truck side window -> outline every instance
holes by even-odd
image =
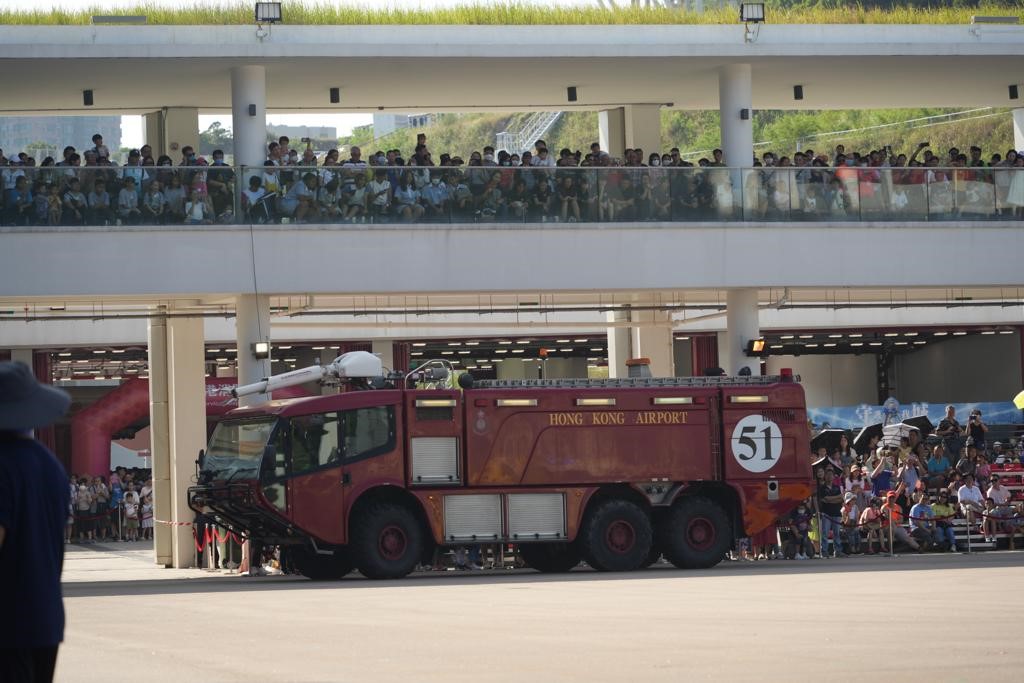
[[[295,475],[340,462],[338,443],[338,414],[328,413],[296,417],[291,419],[291,472]]]
[[[394,410],[393,406],[382,406],[357,409],[343,412],[344,421],[342,445],[344,460],[349,461],[388,452],[394,449],[395,443]]]

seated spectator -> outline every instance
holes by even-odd
[[[161,185],[165,203],[165,211],[166,221],[170,223],[180,223],[184,222],[185,216],[185,204],[187,193],[186,189],[182,184],[180,176],[176,174],[172,174],[168,176],[169,185],[161,181]]]
[[[530,194],[527,189],[525,178],[517,174],[510,189],[506,198],[506,206],[510,217],[516,220],[521,220],[525,221],[530,205]]]
[[[383,169],[377,169],[374,173],[374,177],[369,184],[369,190],[370,212],[375,219],[388,215],[392,199],[392,185],[387,175],[387,171]]]
[[[447,220],[449,196],[448,188],[443,184],[440,172],[434,171],[429,174],[429,182],[419,191],[424,210],[424,216],[426,220],[431,221]]]
[[[319,217],[319,212],[315,199],[317,184],[317,175],[311,172],[306,172],[300,182],[295,182],[280,201],[280,210],[283,217],[292,218],[297,222],[301,222]]]
[[[166,216],[166,201],[162,192],[159,180],[153,180],[144,194],[141,208],[143,220],[148,224],[156,224],[160,225],[164,224]]]
[[[895,463],[895,456],[896,450],[880,446],[877,451],[878,455],[874,469],[871,473],[871,479],[873,483],[873,494],[880,497],[893,489],[893,478]]]
[[[932,512],[936,527],[945,541],[950,552],[955,552],[957,549],[953,521],[955,514],[955,509],[950,503],[950,494],[944,490],[940,490],[937,497],[937,502],[932,505]]]
[[[317,203],[323,220],[331,222],[337,222],[341,220],[345,217],[345,213],[341,206],[342,194],[340,190],[340,182],[338,178],[334,177],[327,183],[320,186],[317,195]],[[253,178],[253,180],[258,180],[258,178]]]
[[[93,190],[89,193],[87,197],[89,222],[99,225],[111,225],[115,223],[116,219],[115,213],[111,206],[111,199],[109,194],[106,189],[106,182],[102,179],[97,178],[94,184]]]
[[[416,188],[412,172],[407,170],[402,173],[400,181],[394,192],[394,203],[396,216],[406,222],[415,222],[423,215],[424,209],[420,200],[420,191]]]
[[[874,544],[878,543],[880,550],[884,550],[885,544],[881,536],[881,515],[880,506],[881,502],[879,498],[873,497],[868,507],[863,510],[859,520],[861,527],[866,533],[866,554],[870,555],[875,553]]]
[[[618,187],[611,189],[610,196],[614,211],[615,220],[633,220],[638,216],[637,211],[636,192],[630,177],[627,175],[621,178]]]
[[[365,173],[358,173],[355,177],[355,183],[347,197],[346,204],[345,218],[351,222],[365,221],[369,199],[369,191],[367,187],[366,177]]]
[[[64,192],[62,200],[62,224],[67,225],[84,225],[87,211],[87,201],[85,196],[80,190],[80,180],[76,177],[72,177],[68,183],[68,189]]]
[[[529,213],[531,220],[535,221],[544,222],[555,219],[557,212],[553,207],[553,198],[548,180],[544,179],[537,182],[529,202]]]
[[[474,211],[474,198],[460,171],[454,169],[447,177],[447,185],[452,216],[456,220],[464,220],[470,217]]]
[[[957,498],[961,513],[967,518],[969,524],[976,522],[980,519],[984,512],[985,508],[984,498],[980,490],[976,484],[974,475],[970,473],[964,476],[964,484],[957,490]]]
[[[936,525],[932,507],[928,502],[927,493],[920,491],[914,495],[915,504],[910,508],[909,514],[911,534],[922,547],[927,548],[933,544],[940,545],[943,541],[944,536],[942,532]]]
[[[811,518],[806,503],[801,502],[789,519],[789,528],[794,537],[796,549],[795,559],[804,560],[814,556],[814,549],[810,539],[811,523]]]
[[[898,541],[907,545],[916,551],[922,552],[923,548],[907,531],[903,526],[903,511],[897,503],[898,491],[889,491],[886,495],[886,503],[880,508],[882,524],[881,532],[883,544],[887,543],[890,533],[894,542]],[[889,551],[894,551],[890,547]]]
[[[491,175],[482,192],[478,199],[480,216],[481,220],[503,219],[505,215],[505,202],[500,188],[501,174],[496,172]]]
[[[142,215],[139,205],[139,197],[136,191],[135,179],[131,177],[126,177],[124,185],[118,194],[117,216],[122,223],[126,225],[133,225],[139,222]]]
[[[191,225],[208,225],[213,223],[213,209],[206,194],[197,189],[191,191],[185,203],[185,223]]]
[[[15,178],[13,187],[5,192],[4,202],[5,218],[3,222],[12,225],[29,225],[32,221],[35,206],[31,190],[30,191],[28,180],[23,174]]]
[[[573,175],[566,174],[560,181],[558,189],[558,200],[560,207],[560,220],[563,222],[576,222],[580,220],[581,215],[578,192]]]

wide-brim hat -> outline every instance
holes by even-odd
[[[19,362],[0,362],[0,430],[26,430],[47,426],[66,413],[70,405],[70,396],[63,390],[40,384],[26,365]]]

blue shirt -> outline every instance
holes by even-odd
[[[925,503],[917,503],[910,508],[911,527],[929,529],[934,526],[934,522],[930,519],[933,515],[932,509],[930,505]]]
[[[927,462],[927,469],[929,474],[942,474],[949,469],[951,466],[948,459],[944,454],[937,460],[931,457]]]
[[[3,647],[53,647],[63,640],[64,620],[60,580],[64,551],[63,539],[70,500],[69,481],[62,466],[48,450],[36,441],[7,432],[0,432],[0,526],[4,527],[6,534],[0,553],[0,641]]]

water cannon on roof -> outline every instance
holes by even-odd
[[[312,382],[326,382],[331,381],[350,382],[355,381],[367,384],[376,379],[384,379],[383,367],[380,358],[366,351],[356,351],[343,354],[326,366],[316,365],[271,376],[251,384],[238,386],[231,393],[235,398],[272,392],[276,390]]]

